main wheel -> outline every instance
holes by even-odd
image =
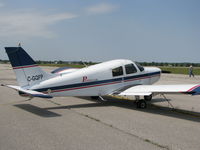
[[[143,109],[147,107],[147,104],[145,100],[139,100],[137,103],[137,108],[139,108]]]
[[[151,101],[152,99],[152,95],[148,95],[150,96],[144,96],[144,99],[147,101]]]

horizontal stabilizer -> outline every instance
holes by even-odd
[[[2,84],[1,86],[5,86],[16,90],[22,92],[31,96],[32,97],[47,98],[53,98],[51,95],[45,94],[44,93],[31,90],[21,88],[20,86],[10,85],[6,85]]]

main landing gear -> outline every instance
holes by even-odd
[[[148,108],[147,107],[147,102],[145,101],[151,101],[152,99],[152,95],[148,95],[150,96],[144,96],[144,101],[142,98],[141,100],[139,96],[134,97],[136,98],[135,104],[136,102],[136,107],[142,109]],[[91,99],[97,100],[106,101],[103,97],[99,96],[91,96]]]
[[[152,99],[152,95],[147,95],[149,96],[144,96],[144,100],[141,100],[138,95],[136,98],[136,107],[142,109],[143,109],[147,108],[147,104],[146,101],[151,101]]]
[[[136,104],[137,108],[145,109],[147,106],[147,104],[145,100],[140,100],[136,101]]]

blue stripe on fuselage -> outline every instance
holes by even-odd
[[[112,79],[97,81],[87,82],[72,84],[60,86],[52,87],[37,89],[32,89],[39,92],[44,92],[50,89],[53,93],[54,90],[61,90],[73,88],[76,88],[95,85],[105,84],[114,82],[118,82],[119,80],[119,82],[123,80],[125,81],[127,80],[140,78],[153,76],[154,75],[158,75],[161,73],[159,72],[152,72],[154,73],[149,73],[145,74],[137,75],[125,77],[123,77]]]
[[[191,92],[195,92],[191,95],[200,95],[200,86],[198,86],[198,87],[192,90]]]

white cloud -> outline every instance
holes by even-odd
[[[51,15],[38,12],[31,12],[23,11],[17,12],[19,11],[15,12],[1,12],[0,15],[0,37],[4,37],[9,38],[7,37],[19,38],[40,37],[47,38],[51,38],[56,36],[56,33],[51,30],[50,26],[54,24],[57,24],[63,21],[74,18],[78,17],[77,15],[70,13],[65,13],[51,14]],[[118,7],[119,6],[115,5],[104,3],[103,3],[89,7],[85,9],[86,13],[90,15],[96,14],[100,14],[109,13],[115,11]],[[0,7],[4,7],[4,3],[0,2]]]
[[[24,37],[39,37],[50,38],[55,36],[55,33],[50,30],[49,27],[50,25],[58,23],[58,22],[77,17],[76,15],[68,13],[63,13],[50,15],[46,15],[38,13],[31,13],[19,12],[17,13],[11,13],[7,14],[3,13],[0,14],[0,37],[9,37],[13,36]]]
[[[119,7],[116,5],[104,3],[96,5],[95,5],[87,8],[86,11],[88,14],[100,14],[109,13],[114,11]]]

